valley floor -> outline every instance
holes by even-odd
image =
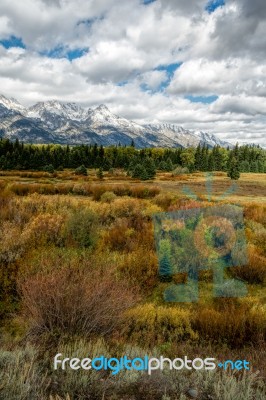
[[[265,381],[266,333],[266,175],[246,173],[235,184],[224,173],[216,172],[211,176],[201,173],[174,176],[170,173],[158,173],[155,180],[142,182],[130,178],[121,170],[105,173],[101,181],[94,170],[89,170],[88,176],[77,176],[71,169],[54,173],[25,171],[0,171],[0,368],[0,400],[74,400],[78,399],[137,400],[186,400],[192,392],[198,400],[264,399],[266,395]],[[222,204],[235,204],[243,207],[248,263],[243,267],[227,267],[226,278],[238,279],[248,287],[245,297],[213,297],[213,270],[201,271],[199,277],[199,301],[189,303],[166,302],[163,295],[169,284],[167,275],[159,274],[160,268],[171,268],[155,247],[153,217],[157,213],[208,207]],[[106,371],[93,371],[53,370],[53,358],[59,352],[68,357],[105,356],[118,358],[124,355],[131,357],[157,356],[198,358],[212,357],[221,362],[228,360],[247,360],[252,368],[248,371],[176,371],[172,370],[154,371],[151,376],[139,371],[122,371],[115,376]],[[189,226],[182,231],[174,230],[169,236],[183,238],[184,246],[189,246]],[[173,273],[172,283],[186,283],[185,273]]]

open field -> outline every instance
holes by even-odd
[[[226,173],[221,172],[213,173],[211,180],[210,178],[212,191],[211,196],[213,200],[219,199],[219,197],[225,194],[225,198],[230,201],[247,202],[266,202],[266,179],[265,174],[242,173],[240,179],[234,183],[227,177]],[[108,185],[113,184],[130,183],[131,186],[143,185],[140,181],[128,178],[124,172],[119,169],[116,174],[105,173],[105,177],[103,182],[99,183],[95,170],[89,170],[89,177],[82,177],[74,175],[72,171],[68,170],[63,172],[56,172],[52,177],[50,173],[38,172],[2,171],[0,174],[0,180],[10,184],[15,183],[23,183],[55,184],[66,183],[70,184],[74,182],[79,183],[91,183]],[[183,189],[188,186],[198,197],[207,196],[206,189],[206,173],[200,172],[196,173],[188,174],[173,177],[171,173],[157,173],[156,180],[145,182],[145,185],[157,186],[161,190],[173,193],[178,196],[184,196]]]
[[[0,361],[1,371],[0,400],[31,399],[51,400],[100,399],[117,400],[160,399],[164,400],[187,399],[187,390],[196,386],[198,399],[257,399],[265,399],[266,288],[266,174],[241,174],[234,191],[230,191],[232,181],[223,173],[215,173],[211,182],[211,199],[206,191],[206,176],[202,173],[187,174],[173,177],[171,173],[159,173],[153,181],[142,182],[128,177],[121,169],[104,175],[104,180],[98,180],[95,170],[90,170],[88,176],[77,176],[70,170],[52,173],[26,171],[1,171],[0,180],[0,290],[1,344]],[[247,285],[247,296],[236,298],[214,298],[212,294],[212,271],[201,271],[199,282],[199,301],[194,303],[164,302],[163,293],[169,283],[160,278],[158,271],[159,263],[154,241],[153,215],[160,212],[203,207],[223,203],[240,204],[244,210],[248,255],[248,264],[244,267],[229,267],[228,277],[238,278]],[[153,356],[202,358],[213,357],[220,361],[246,359],[251,363],[252,371],[225,372],[175,371],[154,372],[150,377],[141,372],[127,371],[113,376],[107,372],[67,371],[53,371],[52,366],[53,356],[58,353],[68,356],[102,355],[141,357],[147,354]],[[175,283],[186,282],[186,276],[175,276]],[[226,197],[218,201],[226,191]],[[186,195],[184,189],[192,191]]]

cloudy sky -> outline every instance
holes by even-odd
[[[0,94],[18,99],[23,105],[31,105],[38,101],[54,99],[77,102],[86,107],[92,107],[104,103],[115,113],[138,122],[160,122],[175,123],[186,128],[217,133],[221,138],[265,144],[266,120],[266,6],[265,0],[91,0],[0,0]]]

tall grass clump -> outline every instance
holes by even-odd
[[[45,399],[45,391],[47,383],[46,378],[46,374],[42,372],[37,360],[38,354],[36,350],[32,347],[27,346],[25,349],[16,349],[12,351],[0,351],[0,400],[22,400]]]

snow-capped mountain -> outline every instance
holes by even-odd
[[[27,110],[26,115],[31,118],[39,118],[44,121],[47,121],[47,117],[50,115],[59,116],[67,119],[79,121],[85,120],[89,116],[86,110],[74,103],[61,103],[57,101],[48,101],[46,102],[39,102]]]
[[[93,109],[86,110],[75,103],[63,103],[56,101],[39,102],[31,107],[27,108],[22,105],[14,99],[8,99],[0,94],[0,136],[8,138],[12,140],[18,139],[26,143],[54,143],[74,145],[77,144],[87,144],[96,143],[104,145],[109,145],[121,143],[123,145],[129,145],[134,140],[136,147],[185,147],[196,146],[200,143],[212,147],[215,145],[225,146],[232,145],[221,140],[216,136],[212,134],[187,130],[179,126],[171,124],[149,125],[142,125],[126,119],[114,114],[103,104]]]
[[[13,98],[9,99],[4,96],[0,94],[0,104],[9,110],[15,111],[21,113],[22,113],[26,112],[26,108],[22,105],[15,99]]]

